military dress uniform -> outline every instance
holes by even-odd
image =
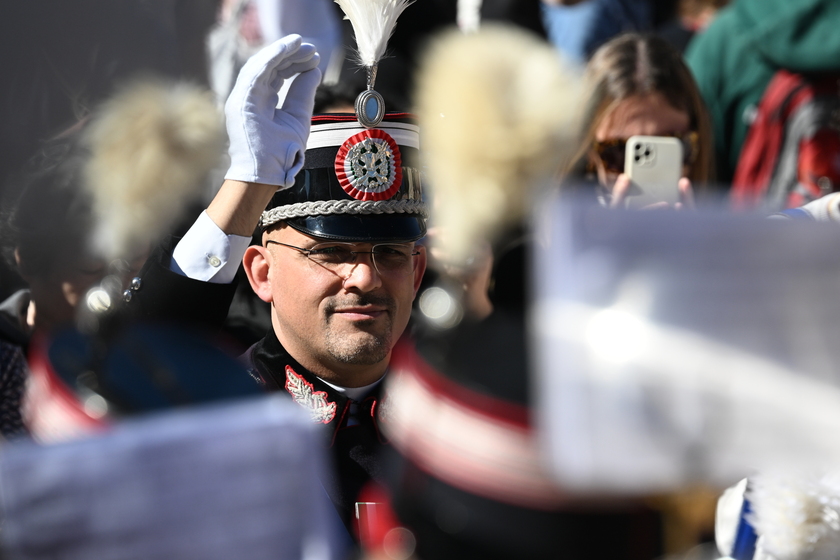
[[[319,239],[355,242],[410,242],[425,235],[425,210],[417,162],[419,143],[418,130],[410,114],[388,113],[377,127],[362,127],[351,114],[313,115],[305,162],[292,187],[277,192],[263,215],[260,227],[264,230],[281,221],[296,230]],[[308,410],[314,422],[325,426],[323,444],[330,449],[334,470],[323,484],[347,528],[351,529],[356,498],[367,481],[380,479],[378,454],[385,441],[376,421],[381,399],[382,384],[377,384],[358,400],[350,399],[343,390],[325,382],[299,364],[282,346],[272,329],[241,356],[254,380],[269,391],[280,391]],[[216,333],[221,327],[236,290],[233,277],[245,247],[208,250],[192,257],[206,261],[209,269],[222,269],[222,284],[185,277],[178,251],[188,244],[194,254],[202,242],[224,234],[204,214],[182,240],[158,248],[125,294],[126,308],[134,320],[180,322]],[[358,162],[371,161],[370,154],[376,154],[375,163],[366,167]]]

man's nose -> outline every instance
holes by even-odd
[[[372,254],[363,252],[355,254],[355,260],[347,265],[343,285],[345,289],[354,288],[364,292],[367,292],[382,286],[382,280],[374,263]]]

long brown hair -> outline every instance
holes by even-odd
[[[595,137],[595,131],[603,120],[615,107],[618,103],[630,97],[658,93],[673,107],[689,114],[691,130],[698,132],[698,153],[688,177],[698,189],[713,180],[713,139],[709,117],[693,76],[678,51],[661,38],[651,35],[629,33],[618,36],[602,46],[594,53],[586,68],[587,102],[581,132],[580,147],[570,167],[570,173],[580,172],[585,164],[587,155]]]

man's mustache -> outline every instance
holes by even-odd
[[[387,295],[367,294],[354,294],[349,296],[340,298],[336,297],[332,298],[326,303],[325,307],[326,313],[334,313],[337,309],[341,309],[351,307],[358,307],[371,305],[386,308],[390,313],[395,307],[395,302],[393,297]]]

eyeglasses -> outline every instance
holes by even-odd
[[[335,242],[329,242],[321,243],[307,249],[268,239],[265,244],[276,244],[296,250],[303,254],[313,263],[323,268],[336,272],[342,272],[346,264],[355,264],[358,255],[370,254],[374,267],[380,276],[389,276],[405,274],[414,270],[414,261],[413,257],[419,255],[419,251],[413,251],[414,247],[412,244],[377,244],[372,246],[370,251],[362,251],[356,250],[356,245],[351,243]]]
[[[594,141],[592,146],[593,150],[602,163],[606,171],[618,174],[624,173],[626,138],[615,138],[601,141]],[[693,164],[697,156],[699,140],[697,132],[692,131],[684,134],[663,134],[658,136],[678,138],[681,142],[683,146],[683,165],[688,166]]]

